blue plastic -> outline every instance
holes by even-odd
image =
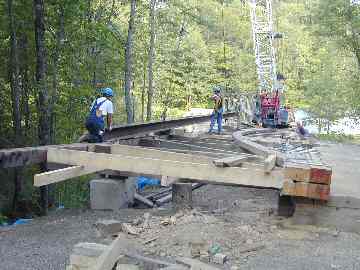
[[[140,191],[141,190],[146,186],[159,186],[161,182],[159,179],[151,178],[141,176],[137,178],[137,187]]]
[[[20,218],[16,220],[12,225],[21,225],[29,223],[29,222],[33,220],[31,219],[26,219]]]

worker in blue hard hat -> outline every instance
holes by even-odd
[[[113,104],[111,100],[114,94],[112,88],[105,88],[101,90],[102,97],[97,98],[92,104],[90,108],[90,112],[86,120],[85,125],[90,135],[89,142],[103,142],[103,135],[105,131],[105,117],[107,121],[107,128],[110,132],[112,129],[112,125],[113,121],[112,116],[114,111]]]
[[[221,95],[221,89],[219,86],[215,86],[213,89],[213,95],[211,99],[213,100],[214,104],[214,109],[211,115],[210,129],[209,129],[208,133],[212,133],[214,128],[215,122],[217,122],[218,128],[218,134],[220,134],[222,130],[223,107],[223,98]]]

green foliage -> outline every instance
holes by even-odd
[[[0,225],[1,225],[7,222],[7,217],[0,213]]]

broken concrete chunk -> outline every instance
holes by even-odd
[[[101,236],[105,237],[107,236],[111,236],[117,234],[117,233],[122,231],[122,224],[120,221],[114,220],[98,220],[94,225],[97,231],[100,235]]]

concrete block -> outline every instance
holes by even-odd
[[[127,208],[130,203],[131,205],[134,201],[135,187],[135,180],[129,178],[125,180],[103,179],[95,179],[90,182],[90,195],[91,209],[96,210],[117,210],[123,208]]]

